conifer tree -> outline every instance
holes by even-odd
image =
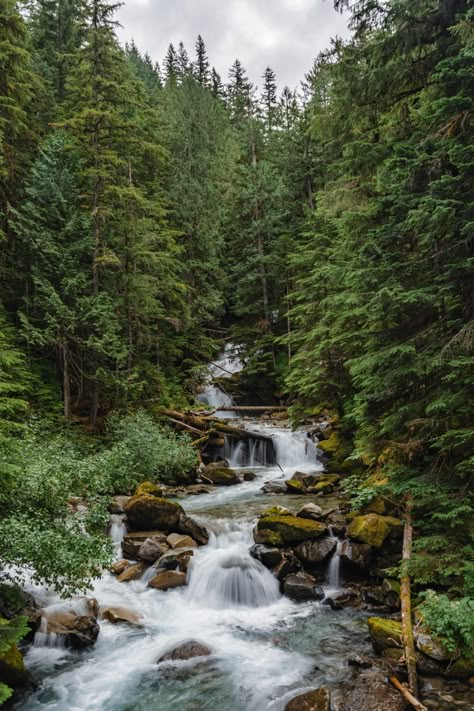
[[[180,72],[180,68],[177,53],[173,44],[171,42],[170,44],[163,62],[163,67],[164,71],[165,79],[167,83],[172,85],[176,83]]]
[[[194,65],[194,70],[197,81],[202,86],[206,87],[210,85],[210,73],[209,68],[210,66],[204,41],[201,35],[199,34],[195,45],[196,57]]]
[[[188,54],[186,49],[182,41],[179,44],[177,56],[177,61],[181,77],[185,76],[190,70],[190,63]]]
[[[262,77],[264,81],[261,98],[261,102],[264,110],[264,116],[268,132],[271,131],[276,122],[276,115],[278,103],[277,100],[277,87],[275,74],[271,68],[267,67]]]

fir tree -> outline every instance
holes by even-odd
[[[210,66],[204,41],[200,34],[198,37],[195,45],[196,57],[194,65],[194,70],[196,78],[199,84],[206,87],[210,85],[210,73],[209,68]]]

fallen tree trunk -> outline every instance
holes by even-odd
[[[220,419],[207,416],[202,418],[192,414],[183,413],[165,408],[161,408],[161,414],[164,416],[173,424],[184,427],[195,434],[203,436],[210,434],[210,430],[214,430],[214,435],[229,436],[241,439],[255,439],[265,441],[271,441],[271,436],[230,425],[225,421]]]
[[[408,681],[411,691],[415,697],[418,693],[418,686],[415,649],[414,643],[412,623],[411,598],[411,586],[408,565],[411,557],[412,541],[413,532],[411,515],[412,509],[412,495],[408,494],[405,501],[404,526],[402,562],[402,575],[400,580],[401,588],[400,596],[401,600],[402,631],[405,659],[408,675]]]
[[[398,689],[408,703],[417,711],[428,711],[427,707],[424,706],[407,688],[403,686],[400,682],[395,676],[391,676],[390,679],[391,683]]]
[[[287,409],[285,406],[242,406],[229,405],[225,406],[219,406],[217,411],[228,412],[244,412],[248,411],[253,412],[279,411],[283,411]]]

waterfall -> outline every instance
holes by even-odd
[[[341,562],[340,553],[343,541],[337,538],[337,546],[330,560],[327,571],[326,578],[327,585],[330,591],[334,592],[339,590],[341,586]],[[335,538],[335,537],[331,529],[331,538]]]
[[[226,442],[221,456],[229,462],[230,467],[251,467],[249,468],[274,466],[277,462],[273,440],[250,439],[236,441],[231,438],[226,438]]]
[[[121,545],[123,540],[126,533],[126,527],[123,521],[123,517],[119,514],[112,514],[110,520],[110,525],[109,534],[114,546],[114,553],[117,558],[121,555]]]
[[[229,378],[235,373],[239,372],[243,366],[237,351],[237,347],[232,344],[227,344],[222,354],[209,367],[203,390],[196,398],[198,402],[207,405],[215,410],[218,417],[233,418],[238,417],[237,413],[224,411],[220,412],[219,407],[231,406],[235,404],[231,396],[225,391],[225,387],[214,382],[216,378]]]

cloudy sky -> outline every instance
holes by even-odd
[[[120,9],[118,18],[123,26],[119,33],[120,39],[124,42],[133,38],[142,52],[147,51],[154,60],[162,61],[170,41],[177,46],[182,39],[190,55],[194,55],[195,37],[200,33],[205,40],[211,62],[225,79],[232,63],[237,56],[246,68],[250,79],[260,86],[260,78],[266,66],[270,65],[276,73],[280,89],[287,85],[294,89],[311,66],[313,59],[319,51],[329,46],[330,37],[347,35],[347,18],[335,12],[332,0],[125,0],[125,5]]]

